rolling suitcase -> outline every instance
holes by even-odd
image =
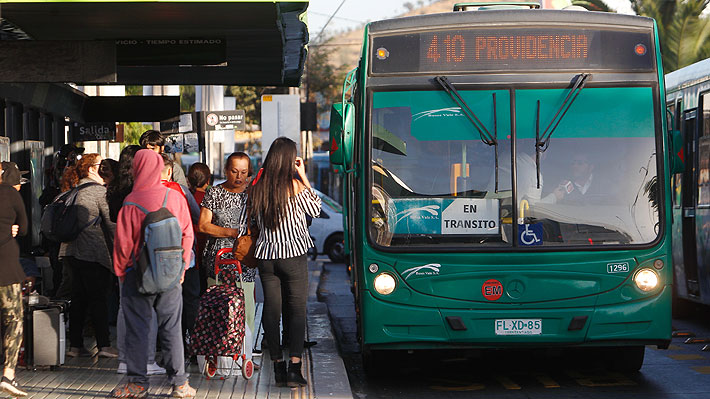
[[[65,315],[67,308],[66,301],[32,304],[26,304],[24,311],[23,346],[21,350],[21,356],[24,361],[24,365],[29,369],[47,366],[54,368],[64,364],[66,353],[66,332]]]

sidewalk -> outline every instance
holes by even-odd
[[[309,382],[309,386],[298,388],[282,388],[273,386],[273,369],[269,361],[262,361],[262,357],[254,357],[255,362],[264,366],[248,381],[240,376],[226,379],[207,379],[198,373],[197,365],[190,365],[187,370],[190,374],[190,383],[197,391],[197,398],[234,399],[286,399],[314,398],[353,399],[348,378],[333,335],[325,304],[317,302],[316,292],[322,268],[322,261],[309,261],[308,339],[319,343],[304,352],[304,376]],[[18,367],[17,372],[17,380],[29,393],[29,398],[44,399],[85,398],[105,398],[116,385],[120,383],[124,376],[115,372],[119,362],[115,359],[99,359],[95,357],[87,358],[66,358],[66,364],[54,371],[42,370],[33,371]],[[150,396],[169,397],[171,388],[165,376],[152,376],[150,380]],[[254,349],[260,349],[263,330],[260,323],[263,300],[259,283],[257,283],[257,320],[259,325],[254,344]],[[263,354],[268,360],[268,353]]]

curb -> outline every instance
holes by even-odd
[[[310,348],[314,398],[353,399],[352,393],[346,369],[342,358],[339,353],[338,347],[334,337],[326,303],[318,302],[315,295],[309,295],[307,318],[308,334],[308,340],[317,340],[318,344]],[[315,270],[311,269],[311,279],[316,279],[316,284],[311,284],[311,293],[315,294],[315,289],[321,273],[322,263],[316,262],[319,267]]]

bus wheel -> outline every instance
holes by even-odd
[[[379,351],[374,351],[366,347],[363,347],[361,352],[363,367],[366,375],[371,378],[376,378],[383,377],[386,369],[384,366],[384,358]]]
[[[338,233],[330,237],[329,237],[324,246],[325,252],[333,263],[340,263],[344,262],[345,258],[344,238],[342,234]]]
[[[622,372],[630,372],[634,373],[639,371],[643,364],[645,353],[645,346],[631,346],[629,347],[620,347],[608,348],[606,356],[607,356],[607,362],[611,370]]]

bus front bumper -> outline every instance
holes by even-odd
[[[367,290],[361,293],[361,319],[364,344],[382,349],[420,349],[450,347],[489,348],[569,346],[604,346],[653,344],[666,347],[671,338],[671,287],[666,285],[660,293],[642,300],[602,306],[579,308],[553,308],[537,309],[530,304],[498,309],[485,308],[479,309],[454,309],[419,307],[386,302],[373,297]],[[520,324],[531,328],[515,329]]]

